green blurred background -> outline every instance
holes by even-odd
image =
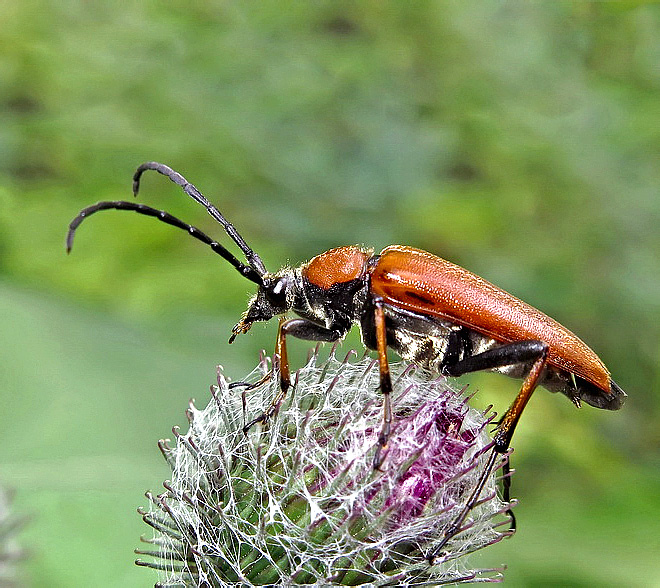
[[[22,2],[0,2],[0,313],[3,434],[0,479],[15,491],[14,512],[31,517],[19,539],[30,555],[18,567],[26,586],[150,586],[156,575],[132,564],[140,533],[149,532],[135,511],[169,474],[155,443],[181,423],[190,396],[205,405],[218,362],[237,379],[254,366],[261,348],[272,350],[276,324],[257,327],[228,347],[227,338],[253,288],[217,256],[181,232],[134,214],[108,211],[82,225],[71,257],[64,254],[65,227],[81,207],[103,199],[130,199],[131,174],[142,161],[160,160],[180,171],[222,209],[273,271],[284,263],[297,264],[335,245],[363,243],[378,249],[395,242],[420,247],[465,266],[554,316],[584,338],[602,357],[630,398],[620,413],[575,408],[565,398],[538,391],[514,439],[519,532],[478,558],[482,565],[508,564],[507,583],[512,586],[660,586],[660,195],[660,6],[640,2],[183,2]],[[160,175],[145,176],[140,201],[169,211],[221,238],[220,227]],[[492,402],[502,411],[518,389],[512,380],[489,374],[470,377],[478,408]],[[299,362],[307,345],[293,343]],[[343,347],[360,346],[353,333]]]

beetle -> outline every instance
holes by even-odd
[[[494,452],[466,507],[445,535],[446,540],[456,532],[476,501],[498,457],[508,451],[516,425],[536,386],[563,393],[579,408],[582,400],[599,409],[618,410],[626,397],[596,353],[565,327],[538,310],[462,267],[416,248],[392,244],[377,254],[361,246],[343,246],[324,252],[296,268],[285,267],[274,273],[268,272],[261,259],[213,204],[180,174],[164,164],[148,162],[138,166],[133,178],[133,194],[138,195],[141,175],[150,169],[164,175],[200,204],[218,221],[246,258],[246,264],[200,230],[167,213],[133,201],[103,201],[82,210],[70,223],[66,245],[70,253],[75,232],[84,219],[99,211],[111,209],[126,210],[153,217],[185,231],[208,246],[259,288],[233,330],[229,342],[249,330],[252,324],[294,311],[296,318],[280,319],[274,353],[279,372],[279,391],[269,408],[246,425],[245,429],[271,418],[292,384],[286,344],[288,336],[311,341],[334,342],[343,338],[355,322],[359,325],[364,346],[377,352],[383,405],[383,419],[373,461],[375,468],[381,467],[393,423],[390,399],[392,388],[387,355],[388,348],[425,369],[451,377],[482,370],[497,371],[523,380],[520,391],[494,430]],[[505,475],[505,498],[508,503],[509,483]]]

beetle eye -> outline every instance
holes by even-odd
[[[287,285],[285,277],[281,277],[273,280],[272,284],[267,288],[266,293],[268,298],[272,304],[278,307],[284,307],[286,304]]]

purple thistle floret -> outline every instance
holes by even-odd
[[[462,461],[480,430],[463,430],[463,421],[468,409],[464,404],[449,410],[444,399],[436,399],[423,404],[417,412],[400,421],[393,437],[388,455],[391,467],[401,467],[411,454],[419,451],[419,456],[401,477],[386,504],[395,503],[399,505],[395,517],[401,522],[421,514],[426,505],[446,484],[449,479],[455,475],[457,465]]]
[[[497,498],[495,473],[491,474],[478,503],[458,530],[451,527],[472,493],[494,447],[485,429],[490,419],[468,405],[464,394],[450,389],[445,380],[399,364],[392,364],[394,427],[379,471],[373,469],[373,457],[382,420],[382,398],[378,390],[378,365],[368,358],[356,363],[330,358],[322,362],[316,355],[297,374],[297,383],[270,422],[243,434],[243,423],[266,409],[277,391],[277,379],[247,391],[231,390],[221,376],[213,398],[205,410],[189,409],[190,430],[186,436],[178,436],[176,449],[163,444],[162,450],[173,470],[173,478],[159,498],[148,495],[155,507],[143,517],[158,532],[148,541],[158,547],[149,553],[156,561],[138,563],[163,570],[161,586],[204,585],[421,585],[478,581],[499,581],[502,570],[474,570],[467,565],[465,555],[507,537],[505,511],[508,506]],[[441,545],[443,554],[431,566],[427,558]]]

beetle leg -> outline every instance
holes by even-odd
[[[383,423],[378,439],[378,443],[374,457],[373,464],[374,469],[379,469],[382,459],[382,452],[387,446],[391,430],[392,414],[390,395],[392,390],[392,386],[388,360],[387,357],[387,345],[386,326],[384,308],[384,303],[382,298],[374,298],[376,340],[377,346],[380,375],[380,388],[383,395]]]
[[[257,417],[252,420],[243,427],[244,434],[254,425],[260,422],[265,422],[273,416],[282,401],[285,397],[290,385],[290,371],[286,343],[286,326],[289,321],[285,321],[282,316],[279,323],[275,348],[275,362],[279,368],[280,382],[279,390],[275,397],[267,409]],[[258,385],[267,381],[271,378],[275,365],[272,370],[261,379],[257,384]]]
[[[497,452],[504,453],[508,450],[516,425],[532,393],[536,387],[546,363],[548,349],[548,345],[542,341],[528,340],[506,344],[466,358],[453,364],[444,366],[443,372],[447,375],[457,376],[476,371],[495,369],[515,364],[533,362],[532,366],[521,387],[520,391],[499,423],[495,440]]]
[[[265,373],[257,382],[249,383],[251,382],[242,381],[232,382],[228,384],[229,389],[240,387],[245,387],[245,391],[249,391],[257,388],[269,381],[272,377],[272,369]]]
[[[537,385],[547,361],[548,345],[542,341],[531,340],[506,344],[466,358],[451,365],[446,365],[443,370],[447,375],[456,376],[471,372],[498,368],[519,363],[533,362],[531,369],[525,378],[517,396],[498,424],[494,439],[494,446],[486,466],[466,504],[454,521],[446,530],[443,539],[428,558],[431,564],[449,540],[458,533],[465,519],[478,501],[481,491],[497,462],[497,457],[508,450],[516,425],[530,397]],[[506,503],[510,501],[510,467],[507,459],[504,466],[503,489],[503,497]],[[515,529],[516,523],[513,513],[510,509],[506,513],[511,517],[511,529]]]
[[[290,335],[299,339],[316,341],[333,342],[342,338],[350,327],[338,322],[334,327],[327,328],[305,319],[293,319],[285,320],[281,317],[278,329],[275,350],[275,356],[279,371],[279,390],[269,407],[261,414],[243,427],[243,431],[246,432],[257,423],[266,421],[272,417],[285,397],[291,385],[290,372],[286,343],[286,336]],[[263,382],[270,379],[272,372],[262,378]]]

